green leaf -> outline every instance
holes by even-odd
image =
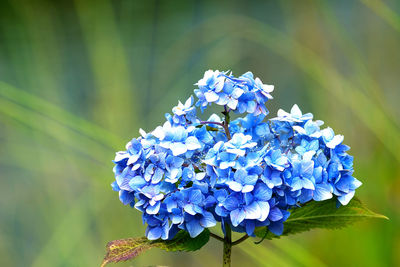
[[[375,213],[370,210],[357,198],[354,198],[345,206],[336,207],[337,199],[332,199],[320,202],[314,201],[310,202],[301,207],[290,210],[291,214],[290,216],[284,224],[284,230],[282,236],[285,236],[303,232],[318,228],[333,229],[339,229],[366,218],[377,218],[388,219],[386,216]],[[255,230],[256,237],[271,239],[280,237],[268,231],[267,227],[260,227]]]
[[[194,251],[199,249],[206,244],[209,240],[210,234],[208,229],[205,229],[201,234],[194,238],[191,238],[187,231],[182,231],[178,232],[174,238],[170,240],[161,240],[161,239],[153,241],[149,240],[145,237],[135,238],[130,238],[112,241],[108,243],[106,247],[107,253],[102,263],[102,267],[106,265],[111,262],[115,262],[126,261],[132,259],[136,257],[145,251],[152,248],[159,248],[168,251]]]

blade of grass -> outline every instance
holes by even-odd
[[[110,151],[92,140],[86,138],[82,140],[80,135],[72,131],[67,135],[65,131],[68,129],[58,123],[48,119],[41,115],[30,111],[0,97],[0,112],[34,129],[71,147],[88,158],[95,160],[101,159],[102,160],[110,155]],[[75,135],[75,138],[70,139],[69,135]],[[46,128],[42,127],[47,124]],[[81,140],[80,143],[76,141]],[[29,114],[29,117],[26,115]]]
[[[82,31],[88,50],[96,87],[94,94],[97,100],[97,105],[93,107],[94,112],[94,116],[108,128],[127,134],[133,125],[136,125],[136,116],[128,117],[126,114],[137,114],[139,105],[133,92],[134,85],[129,73],[129,67],[125,50],[118,31],[111,1],[105,0],[96,1],[96,6],[95,8],[88,2],[76,0],[75,5]],[[129,124],[122,124],[117,118],[125,118],[129,117]]]
[[[384,1],[380,0],[360,0],[361,4],[362,3],[371,10],[384,20],[389,25],[395,30],[400,33],[400,16],[384,3]]]
[[[124,142],[121,138],[99,126],[89,121],[75,115],[67,111],[62,108],[28,92],[16,88],[4,82],[0,81],[0,97],[7,99],[26,107],[37,113],[47,117],[81,134],[86,136],[91,139],[95,140],[105,146],[115,149],[121,146]]]

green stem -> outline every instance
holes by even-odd
[[[230,226],[227,224],[225,224],[225,233],[223,249],[223,267],[230,267],[231,265],[231,258],[232,240],[232,232]]]
[[[211,232],[210,231],[210,236],[221,242],[224,242],[225,239]]]
[[[232,241],[232,246],[233,246],[237,245],[241,243],[250,237],[246,234],[244,236],[237,240],[233,242]]]
[[[228,111],[226,106],[224,106],[225,109],[226,110],[221,113],[225,116],[225,119],[223,123],[223,127],[224,129],[228,140],[231,140],[231,137],[229,129],[230,118],[229,111]]]

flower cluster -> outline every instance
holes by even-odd
[[[125,151],[118,152],[114,160],[115,181],[112,185],[113,189],[119,192],[119,197],[122,203],[134,207],[143,213],[143,222],[147,224],[146,237],[151,240],[172,238],[179,230],[186,230],[192,237],[196,237],[206,228],[213,227],[220,221],[223,231],[227,225],[236,232],[245,232],[252,237],[256,227],[267,226],[272,233],[279,235],[283,233],[283,223],[290,215],[289,209],[311,201],[322,201],[336,196],[339,204],[345,205],[351,200],[355,191],[361,184],[353,175],[353,157],[347,154],[348,146],[342,144],[343,136],[334,134],[330,127],[321,129],[323,121],[314,121],[312,113],[303,114],[295,104],[289,113],[279,109],[277,117],[264,121],[267,111],[265,104],[271,97],[273,86],[264,84],[250,72],[246,73],[238,78],[224,72],[209,70],[197,84],[198,89],[194,90],[198,100],[195,105],[193,97],[173,108],[171,114],[166,114],[166,122],[149,133],[140,130],[141,137],[132,139],[127,145]],[[223,117],[214,114],[206,121],[201,121],[196,112],[196,105],[203,111],[212,103],[223,106]],[[246,116],[230,121],[230,112],[241,114],[247,112]]]

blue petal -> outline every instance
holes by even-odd
[[[234,177],[235,181],[240,182],[238,183],[244,184],[246,180],[247,175],[247,171],[243,169],[239,169],[235,172]]]
[[[115,180],[111,185],[113,191],[119,192],[120,191],[120,187],[119,187],[117,182]]]
[[[121,202],[125,205],[130,204],[132,202],[134,202],[134,193],[129,192],[124,190],[120,190],[119,193],[119,198]]]
[[[302,189],[303,187],[303,183],[301,178],[300,177],[296,177],[294,178],[293,178],[291,186],[292,187],[292,191],[296,191]]]
[[[218,98],[218,94],[216,94],[216,93],[212,91],[207,91],[209,92],[204,93],[204,95],[206,99],[206,101],[212,103],[210,102],[214,102],[217,101],[219,97]]]
[[[258,175],[248,175],[245,180],[245,182],[244,180],[245,184],[250,185],[255,185],[258,179]]]
[[[227,183],[230,189],[231,189],[236,192],[240,192],[241,191],[243,187],[241,186],[243,185],[235,181],[228,181]]]
[[[349,193],[338,197],[339,202],[343,205],[347,205],[353,197],[355,192],[356,191],[350,191]]]
[[[156,204],[152,206],[150,205],[147,206],[146,211],[147,214],[157,214],[159,212],[161,204],[161,202],[156,202]]]
[[[302,176],[308,178],[312,176],[314,167],[314,162],[310,160],[308,161],[302,161],[301,166],[301,172]]]
[[[231,221],[233,226],[235,227],[239,225],[245,218],[245,212],[243,210],[239,209],[234,209],[236,210],[231,211],[230,216]]]
[[[177,156],[183,154],[187,152],[187,148],[185,144],[177,142],[173,144],[170,147],[171,150],[174,156]]]
[[[325,184],[317,184],[314,192],[313,199],[316,201],[323,201],[329,199],[330,199],[333,197],[330,186]]]
[[[253,191],[254,187],[253,185],[244,185],[241,191],[243,192],[241,193],[247,193]]]
[[[237,99],[244,93],[243,89],[236,87],[233,89],[233,92],[231,94],[232,97],[236,99]]]
[[[246,206],[244,206],[245,218],[248,219],[257,219],[261,218],[262,214],[261,209],[257,202],[253,201],[250,205]]]
[[[310,180],[306,178],[304,178],[303,180],[302,178],[303,188],[308,189],[314,190],[315,189],[314,185],[311,180]]]
[[[255,228],[255,222],[252,220],[248,220],[250,221],[246,221],[246,231],[247,235],[252,236],[253,236]]]
[[[272,190],[267,186],[261,183],[260,183],[258,184],[257,184],[253,192],[255,198],[262,201],[266,201],[270,199],[272,195]]]
[[[191,215],[196,215],[197,213],[195,209],[195,205],[193,204],[186,204],[184,207],[185,212],[186,212]]]
[[[279,222],[271,222],[271,223],[268,227],[269,231],[270,231],[274,234],[280,236],[278,235],[282,235],[284,226],[283,227],[283,223]]]
[[[193,150],[200,149],[201,147],[201,145],[197,138],[193,136],[191,136],[187,138],[185,142],[186,146],[188,150]]]
[[[133,177],[130,181],[129,184],[129,186],[134,190],[136,190],[143,187],[145,184],[146,186],[146,181],[142,178],[144,177],[138,176]]]
[[[207,228],[212,227],[216,225],[216,221],[212,213],[208,212],[204,212],[203,215],[203,216],[200,220],[200,224],[205,228]]]
[[[283,217],[283,215],[281,211],[278,207],[275,207],[271,209],[268,216],[268,219],[272,221],[278,221],[282,219]]]
[[[192,106],[194,102],[194,100],[193,96],[190,96],[186,101],[184,105],[185,108],[188,108]]]
[[[239,202],[237,198],[231,195],[228,197],[227,197],[223,204],[224,204],[224,207],[228,210],[233,210],[237,208],[239,204]]]
[[[158,168],[155,171],[155,172],[152,178],[152,184],[156,184],[160,182],[162,180],[164,173],[164,171],[162,169]]]
[[[329,141],[329,142],[325,145],[329,148],[333,149],[343,141],[344,137],[343,135],[337,135],[333,137],[333,139]]]
[[[163,231],[161,227],[156,227],[152,228],[148,227],[147,235],[146,235],[149,240],[156,240],[160,238],[161,238],[161,237],[163,233]]]
[[[251,101],[247,102],[247,112],[250,113],[254,113],[256,109],[256,103],[254,101]]]
[[[191,238],[192,237],[193,238],[199,235],[203,230],[204,229],[200,224],[199,220],[198,220],[194,218],[192,220],[186,223],[186,227],[188,232],[189,232]]]
[[[198,189],[194,189],[196,190],[191,190],[189,193],[189,200],[191,203],[200,204],[203,200],[203,196],[200,190]]]
[[[161,237],[163,240],[167,240],[169,238],[168,234],[169,236],[169,223],[167,222],[165,222],[162,227],[162,233]]]
[[[268,216],[270,211],[270,207],[269,203],[265,201],[266,202],[262,201],[258,201],[258,205],[259,205],[261,211],[261,215],[259,219],[257,220],[261,221],[265,221],[266,220]]]

